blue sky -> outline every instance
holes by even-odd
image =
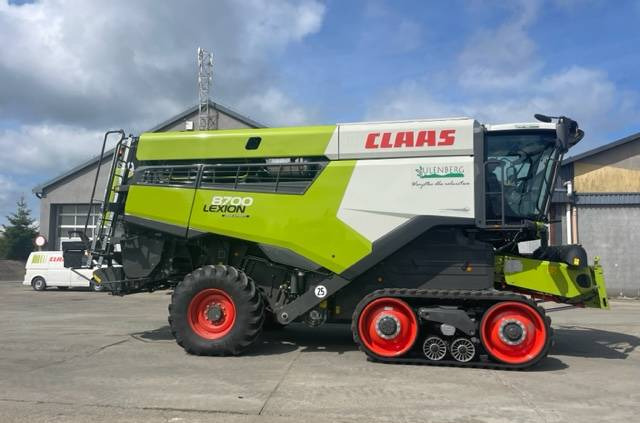
[[[581,152],[640,130],[640,81],[638,77],[640,34],[640,1],[609,2],[604,0],[452,1],[269,1],[263,0],[200,2],[109,1],[99,2],[48,0],[32,3],[0,1],[0,41],[4,49],[0,59],[0,145],[4,158],[0,172],[0,224],[22,194],[37,212],[37,202],[30,188],[97,154],[102,131],[115,127],[140,132],[196,103],[195,50],[200,45],[215,53],[214,99],[270,126],[386,119],[467,115],[488,123],[532,120],[533,113],[563,114],[576,118],[588,134],[577,150]]]

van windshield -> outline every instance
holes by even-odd
[[[504,222],[511,223],[524,220],[545,220],[550,192],[550,186],[554,180],[561,154],[556,147],[556,131],[522,131],[488,133],[485,139],[485,174],[487,202],[486,207],[487,223],[501,222],[504,215]]]

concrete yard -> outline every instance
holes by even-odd
[[[240,357],[218,358],[189,356],[173,341],[166,324],[168,293],[138,294],[122,298],[85,291],[57,291],[36,292],[15,282],[1,282],[0,293],[0,422],[110,422],[114,421],[185,422],[225,421],[230,422],[321,422],[350,421],[385,422],[633,422],[640,416],[640,301],[612,301],[612,311],[574,310],[552,313],[557,341],[549,357],[533,370],[522,372],[377,364],[368,362],[353,344],[348,326],[329,326],[311,330],[297,325],[278,332],[268,332],[250,353]]]

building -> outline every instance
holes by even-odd
[[[640,243],[640,132],[564,160],[559,175],[551,209],[551,221],[550,238],[552,244],[582,244],[590,255],[590,260],[599,255],[603,266],[609,294],[614,295],[640,296],[640,280],[635,273],[635,265],[639,258],[638,247]]]
[[[84,230],[90,203],[91,193],[99,161],[99,155],[34,188],[33,192],[40,200],[40,223],[41,233],[48,238],[48,249],[60,249],[62,241],[69,240],[69,231],[78,230]],[[209,108],[217,125],[218,129],[234,129],[263,127],[265,126],[224,106],[210,101]],[[195,106],[151,128],[148,132],[160,132],[193,129],[198,120],[198,106]],[[96,189],[96,199],[101,199],[107,183],[113,150],[105,152]],[[97,210],[99,206],[94,206],[95,210],[90,217],[87,228],[90,237],[97,221]]]

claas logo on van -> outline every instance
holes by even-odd
[[[452,146],[455,141],[455,129],[446,129],[441,131],[432,130],[410,131],[403,131],[395,133],[389,132],[373,132],[368,134],[365,141],[365,149],[374,149],[407,148],[433,147]]]
[[[64,261],[63,257],[59,256],[53,256],[49,258],[49,262],[62,262]]]

